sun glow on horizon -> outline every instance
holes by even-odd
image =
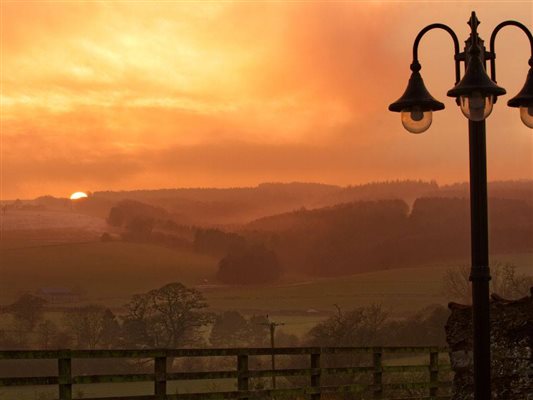
[[[428,133],[412,142],[387,106],[405,89],[412,45],[417,33],[428,23],[443,22],[465,32],[472,5],[460,1],[452,8],[445,2],[399,2],[392,0],[375,0],[344,2],[190,2],[0,1],[1,93],[1,198],[35,198],[47,194],[64,198],[73,187],[127,190],[150,187],[237,187],[273,181],[308,181],[347,185],[380,180],[410,178],[450,183],[468,180],[467,153],[463,151],[464,119],[456,108],[440,114]],[[492,134],[487,156],[492,160],[490,179],[533,179],[532,154],[533,137],[516,114],[499,107],[489,119],[493,131],[520,131],[514,135]],[[437,34],[423,43],[420,56],[431,64],[424,67],[424,79],[431,83],[431,93],[447,93],[454,59],[449,54],[449,36]],[[502,83],[511,94],[519,91],[527,72],[527,40],[511,30],[498,46]],[[487,31],[505,19],[531,23],[531,4],[522,2],[510,7],[502,0],[477,3],[476,8],[482,23],[480,33],[487,39]],[[452,98],[445,98],[447,108],[456,107]]]
[[[76,192],[72,194],[71,194],[70,198],[71,200],[75,200],[83,198],[87,198],[89,196],[86,193],[82,192]]]

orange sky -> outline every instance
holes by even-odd
[[[465,181],[468,177],[467,121],[446,93],[454,84],[452,45],[446,33],[437,31],[424,37],[420,50],[422,74],[431,93],[446,104],[446,110],[434,114],[433,126],[424,135],[410,135],[402,128],[398,114],[387,112],[387,105],[401,96],[408,78],[413,39],[421,28],[436,21],[451,25],[462,41],[467,38],[469,13],[475,9],[481,22],[480,33],[487,42],[496,23],[515,18],[531,28],[533,15],[532,2],[401,2],[379,1],[351,2],[305,2],[49,1],[1,1],[1,198],[26,198],[46,194],[66,196],[77,190],[123,189],[196,186],[230,186],[253,185],[263,181],[311,181],[345,184],[387,179],[420,178],[442,182]],[[529,48],[526,37],[513,27],[500,33],[497,43],[498,83],[510,93],[499,101],[488,121],[489,180],[533,178],[533,131],[522,125],[517,110],[506,107],[505,102],[523,86],[528,66]]]

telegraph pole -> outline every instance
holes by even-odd
[[[271,321],[267,323],[263,323],[260,325],[269,326],[270,332],[271,349],[275,349],[275,333],[276,327],[286,325],[283,323],[277,323],[273,321]],[[271,357],[271,361],[272,371],[275,371],[275,356],[273,352],[272,351]],[[274,374],[272,377],[272,385],[273,389],[276,389],[276,377]],[[267,318],[268,320],[268,316],[267,314]]]

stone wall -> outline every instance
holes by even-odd
[[[514,301],[505,300],[496,295],[491,297],[491,340],[492,362],[492,385],[493,399],[504,400],[533,400],[533,287],[530,296]],[[471,307],[454,303],[449,303],[451,313],[446,326],[446,336],[450,351],[450,358],[454,375],[452,400],[473,399],[472,344],[472,326]]]

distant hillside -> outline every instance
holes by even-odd
[[[305,208],[317,208],[363,200],[368,201],[376,200],[399,199],[411,206],[418,197],[468,197],[468,187],[466,183],[440,187],[436,182],[406,180],[379,182],[344,187],[313,183],[266,183],[253,187],[219,189],[215,188],[190,188],[151,190],[95,192],[90,200],[96,204],[105,204],[116,203],[122,200],[134,200],[163,208],[173,215],[177,223],[205,226],[222,225],[237,225],[246,223],[259,218]],[[508,181],[489,183],[489,189],[491,197],[522,200],[533,205],[533,181]]]
[[[323,200],[321,206],[352,202],[355,201],[370,201],[375,200],[398,199],[402,200],[410,205],[418,198],[433,195],[439,191],[439,185],[434,181],[429,182],[421,181],[405,180],[407,181],[396,181],[374,182],[361,185],[349,186],[339,189]]]
[[[262,216],[270,215],[299,208],[307,205],[320,203],[320,199],[340,189],[336,186],[311,183],[290,183],[286,184],[270,183],[264,183],[256,187],[230,188],[219,189],[215,188],[193,188],[150,190],[142,190],[123,192],[95,192],[94,197],[118,201],[126,199],[135,200],[163,208],[173,214],[180,215],[182,219],[176,222],[183,224],[210,225],[241,224]]]
[[[394,199],[403,200],[410,208],[417,198],[429,197],[466,198],[470,195],[467,183],[440,186],[434,181],[425,181],[406,180],[378,182],[343,187],[339,186],[313,183],[264,183],[254,187],[232,188],[186,188],[151,190],[117,191],[103,191],[92,193],[88,198],[72,201],[68,199],[43,196],[31,201],[4,203],[3,208],[26,208],[75,212],[96,217],[107,218],[112,207],[125,200],[131,200],[165,210],[174,223],[181,225],[192,225],[208,227],[218,226],[235,227],[263,217],[290,212],[295,210],[320,208],[358,201],[390,200]],[[497,198],[521,200],[533,206],[533,181],[503,181],[489,183],[489,196]]]
[[[16,201],[3,204],[4,238],[15,241],[51,242],[57,243],[96,240],[106,231],[125,240],[162,245],[182,251],[191,250],[220,259],[231,253],[263,245],[266,252],[273,251],[286,275],[337,276],[383,269],[432,265],[468,257],[470,240],[468,184],[457,184],[440,187],[434,182],[412,181],[393,181],[345,187],[308,183],[278,183],[262,184],[256,187],[219,189],[176,189],[121,192],[97,192],[84,199],[73,201],[44,196],[32,201]],[[502,254],[533,252],[533,181],[493,182],[489,185],[490,251]]]
[[[373,270],[435,264],[468,257],[470,242],[469,201],[464,198],[419,198],[414,203],[410,213],[406,202],[399,200],[361,201],[313,210],[300,210],[259,219],[248,224],[241,234],[250,240],[266,242],[279,256],[286,270],[293,270],[320,276],[333,276]],[[533,251],[533,206],[522,200],[491,198],[489,216],[491,251],[499,253],[528,252]]]
[[[527,180],[523,180],[519,181],[500,181],[490,182],[488,186],[488,191],[489,197],[496,198],[521,200],[530,204],[533,205],[533,181]],[[469,183],[455,183],[457,184],[447,185],[440,187],[438,191],[433,192],[429,194],[430,196],[447,197],[469,197]]]

